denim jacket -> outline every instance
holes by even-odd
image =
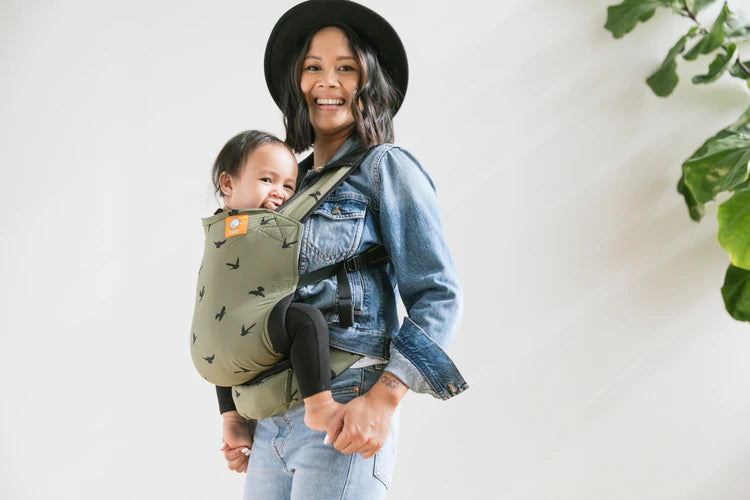
[[[378,244],[384,245],[390,257],[390,263],[373,268],[365,268],[349,275],[354,312],[354,324],[348,328],[338,325],[337,281],[334,277],[300,288],[294,299],[317,306],[329,322],[331,346],[351,352],[389,360],[385,368],[415,392],[428,393],[438,398],[447,399],[464,391],[469,386],[444,350],[452,339],[462,314],[463,304],[455,269],[444,238],[434,184],[411,153],[390,144],[381,144],[373,150],[354,173],[326,199],[304,223],[300,244],[299,273],[303,274],[343,260]],[[354,134],[338,150],[331,162],[359,148],[359,138]],[[304,170],[309,160],[300,163],[300,175],[305,175],[299,187],[304,188],[320,175],[312,170]],[[396,292],[400,295],[407,312],[403,322],[399,325]]]

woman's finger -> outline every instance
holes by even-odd
[[[379,450],[381,446],[373,439],[368,439],[363,441],[360,445],[353,450],[354,453],[362,454],[364,458],[369,458],[364,456],[368,452],[372,451],[372,455]]]
[[[342,433],[341,435],[334,444],[334,448],[338,450],[343,454],[349,454],[355,452],[361,445],[361,443],[357,441],[352,441],[351,437],[346,433]]]
[[[232,448],[225,451],[224,452],[225,459],[228,461],[234,460],[241,457],[248,458],[242,451],[242,446],[237,448]]]
[[[343,429],[344,423],[344,411],[339,410],[330,421],[326,430],[326,434],[324,444],[328,444],[335,443],[338,439]]]
[[[228,468],[237,472],[241,472],[244,467],[246,470],[248,459],[246,456],[242,455],[228,462]]]

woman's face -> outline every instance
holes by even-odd
[[[317,32],[313,37],[303,63],[300,86],[308,107],[311,124],[317,137],[347,135],[355,123],[351,110],[351,104],[359,84],[360,66],[342,30],[335,27],[326,27]]]

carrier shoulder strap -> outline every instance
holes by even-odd
[[[283,214],[301,222],[305,221],[325,200],[338,187],[358,168],[374,147],[364,151],[359,150],[348,154],[324,168],[319,174],[319,178],[306,188],[297,192],[294,197],[281,206],[277,211]],[[299,277],[298,288],[314,283],[333,276],[337,277],[339,299],[338,304],[340,324],[345,327],[351,326],[353,322],[353,302],[348,277],[348,273],[356,272],[365,267],[373,267],[389,262],[389,256],[383,246],[377,245],[366,250],[345,260]],[[309,157],[301,163],[311,162]]]
[[[347,154],[338,160],[328,165],[319,173],[313,174],[320,176],[311,185],[297,192],[292,198],[277,209],[278,212],[299,221],[303,222],[324,202],[325,198],[338,188],[361,164],[373,148],[370,148],[364,152],[360,150]]]

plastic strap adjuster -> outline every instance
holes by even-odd
[[[359,271],[362,267],[361,254],[358,254],[344,261],[344,267],[347,272],[351,273]]]

